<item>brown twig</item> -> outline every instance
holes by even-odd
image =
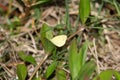
[[[32,80],[33,77],[38,70],[47,58],[48,58],[49,54],[50,53],[46,53],[46,55],[45,56],[39,64],[39,65],[36,66],[34,71],[28,80]]]
[[[7,74],[13,76],[15,74],[7,68],[5,64],[1,63],[0,62],[0,66],[5,70]]]
[[[71,37],[72,38],[79,33],[85,29],[83,26],[82,28],[81,28],[70,36],[68,37],[67,41],[70,41]]]

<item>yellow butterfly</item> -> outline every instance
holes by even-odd
[[[67,37],[66,35],[60,35],[56,36],[49,40],[52,42],[52,43],[58,47],[61,47],[66,43]]]

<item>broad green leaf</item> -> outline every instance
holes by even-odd
[[[80,61],[80,57],[78,53],[76,52],[78,51],[77,46],[76,39],[74,39],[71,44],[69,50],[69,59],[68,57],[69,62],[69,66],[71,75],[73,80],[77,77],[78,73],[80,70],[81,66]]]
[[[80,0],[79,9],[79,15],[81,20],[84,25],[86,21],[89,16],[90,12],[90,0]]]
[[[66,80],[66,72],[64,70],[60,70],[60,69],[56,71],[57,80]]]
[[[46,52],[46,53],[50,53],[55,49],[55,45],[52,43],[50,43],[52,42],[47,39],[45,37],[42,41],[42,44]]]
[[[114,73],[113,70],[105,70],[107,71],[102,71],[99,75],[94,78],[93,80],[111,80]]]
[[[18,64],[17,67],[17,71],[18,79],[21,80],[26,80],[27,73],[27,69],[25,65],[23,64]]]
[[[45,24],[42,25],[44,26],[42,26],[40,34],[41,34],[41,38],[47,38],[49,41],[52,37],[53,39],[53,33],[52,28]]]
[[[78,77],[77,75],[77,80],[89,80],[90,77],[94,71],[96,67],[96,66],[95,62],[91,61],[87,63],[82,66],[80,71],[79,72]],[[105,79],[103,80],[108,80],[106,79]]]
[[[114,71],[114,73],[116,80],[120,80],[120,73],[116,71]]]
[[[36,65],[36,63],[35,58],[30,55],[26,55],[23,51],[21,51],[17,54],[19,54],[19,56],[23,61],[31,63],[34,65]]]
[[[47,69],[45,75],[46,79],[47,77],[48,79],[55,70],[57,66],[57,62],[53,62]]]
[[[55,45],[50,42],[50,40],[53,36],[52,33],[52,29],[45,24],[42,26],[40,33],[41,35],[41,41],[44,48],[46,52],[50,53],[55,49]]]
[[[87,53],[88,48],[88,44],[89,44],[87,40],[82,46],[80,50],[79,51],[80,60],[81,66],[85,64]]]

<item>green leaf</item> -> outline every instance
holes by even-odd
[[[56,71],[57,80],[66,80],[66,72],[63,70],[60,69]]]
[[[85,61],[86,61],[87,48],[88,49],[88,41],[85,42],[79,52],[78,52],[78,49],[77,49],[77,44],[75,39],[72,42],[71,46],[70,46],[70,49],[69,49],[69,67],[70,67],[70,72],[71,72],[72,78],[73,80],[76,79],[77,76],[81,69],[81,66],[83,66],[85,64]],[[78,53],[77,53],[78,52]]]
[[[69,62],[69,66],[71,75],[73,80],[77,77],[78,73],[79,72],[81,67],[80,58],[80,54],[77,53],[78,50],[77,47],[76,39],[74,39],[71,44],[69,50],[69,59],[68,57]]]
[[[107,71],[102,71],[99,75],[94,78],[93,80],[111,80],[114,72],[112,71],[114,70],[105,70]]]
[[[23,61],[31,63],[34,65],[36,65],[35,57],[34,59],[31,55],[27,55],[22,51],[21,51],[17,54],[19,54],[19,56]]]
[[[87,63],[82,66],[80,71],[77,77],[77,80],[89,80],[89,78],[92,74],[94,71],[96,67],[96,66],[95,62],[91,61]],[[106,80],[108,79],[103,79]]]
[[[17,67],[17,71],[18,79],[21,80],[26,80],[27,73],[27,69],[25,65],[23,64],[18,64]]]
[[[42,25],[44,26],[42,26],[40,34],[41,34],[41,38],[47,38],[49,41],[52,37],[53,39],[53,33],[52,28],[45,24]]]
[[[79,9],[79,15],[82,22],[84,24],[89,16],[90,12],[90,0],[80,0]]]
[[[55,62],[54,62],[49,66],[48,67],[46,71],[45,76],[47,78],[49,78],[54,71],[55,71],[57,64],[56,60]]]
[[[114,71],[114,73],[116,80],[120,80],[120,73],[116,71]]]
[[[87,40],[82,46],[80,50],[79,49],[80,62],[81,66],[85,64],[86,60],[87,52],[88,48],[88,44],[89,44]]]
[[[52,33],[52,29],[45,24],[42,26],[40,33],[41,35],[41,41],[44,48],[46,52],[50,53],[55,49],[55,45],[50,42],[50,40],[53,36]]]

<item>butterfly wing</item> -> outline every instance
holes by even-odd
[[[57,47],[61,47],[66,43],[67,37],[66,35],[59,35],[54,37],[50,40],[54,45],[56,45]]]

